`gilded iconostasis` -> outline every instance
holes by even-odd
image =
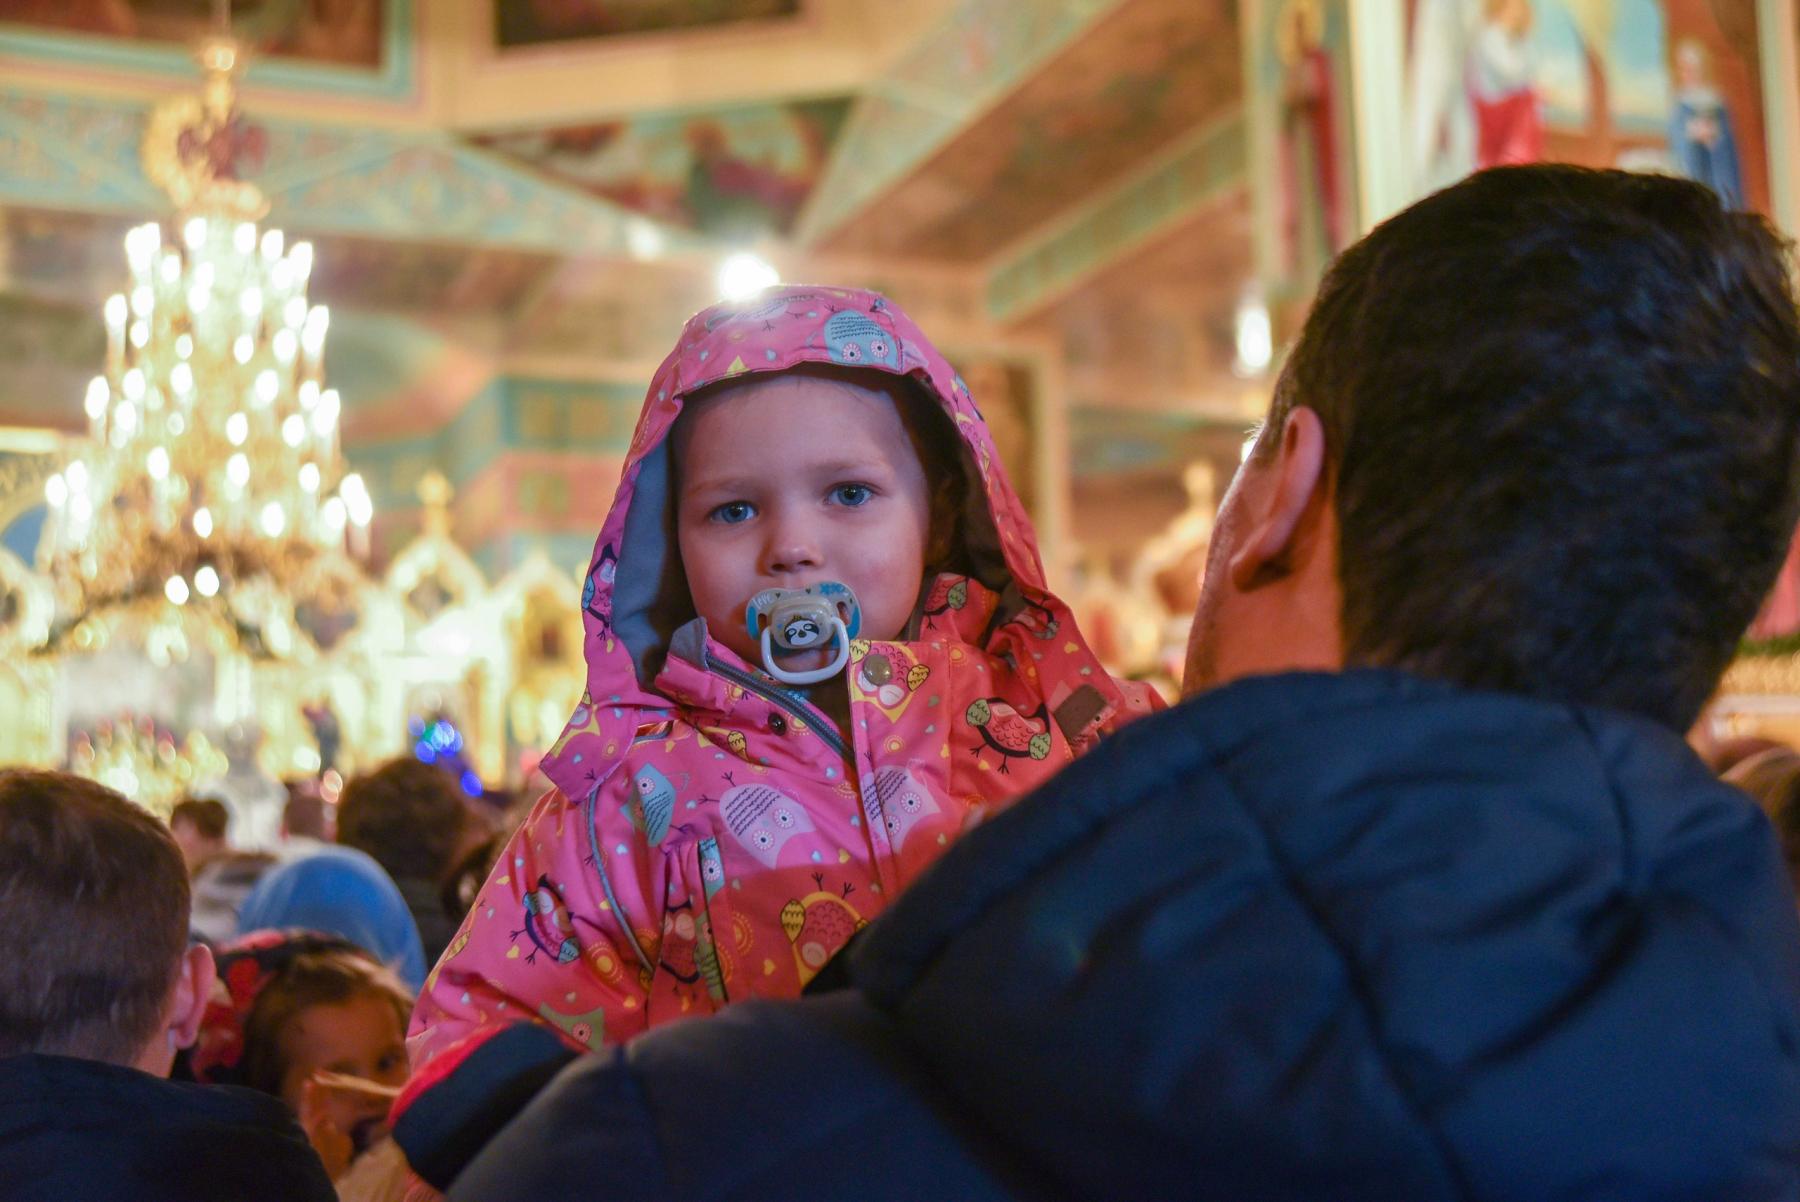
[[[81,764],[175,793],[242,760],[277,778],[351,769],[449,729],[480,783],[518,785],[581,692],[579,586],[651,373],[688,313],[767,279],[872,287],[890,294],[942,343],[975,396],[1040,531],[1050,575],[1115,666],[1168,683],[1177,665],[1214,511],[1319,276],[1336,252],[1409,198],[1485,165],[1547,159],[1685,174],[1794,229],[1793,0],[1003,0],[0,0],[0,682],[0,759]],[[132,476],[110,451],[213,363],[251,405],[166,435]],[[192,530],[201,495],[231,497],[205,518],[269,586],[262,596],[196,573],[164,529]],[[1769,662],[1783,662],[1800,610],[1778,598],[1756,631]],[[214,298],[222,310],[180,313],[185,347],[159,314]],[[231,216],[193,227],[198,199]]]

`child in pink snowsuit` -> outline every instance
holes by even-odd
[[[944,359],[896,306],[869,292],[788,286],[696,315],[654,378],[584,590],[588,689],[542,767],[555,784],[515,835],[421,994],[410,1031],[415,1097],[447,1079],[468,1051],[513,1023],[547,1024],[584,1049],[623,1041],[653,1025],[753,997],[793,997],[854,934],[977,820],[1043,781],[1121,720],[1155,703],[1143,688],[1114,681],[1095,660],[1063,604],[1046,590],[1032,531],[970,395]],[[759,597],[812,588],[827,600],[822,632],[802,623],[772,633],[801,647],[782,660],[748,626]],[[840,605],[837,582],[856,598]]]

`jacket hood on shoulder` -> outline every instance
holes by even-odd
[[[1009,813],[970,833],[849,950],[848,979],[897,1022],[912,1047],[978,1126],[1081,1196],[1516,1198],[1792,1197],[1800,1163],[1800,924],[1770,828],[1753,803],[1712,777],[1675,734],[1635,717],[1452,688],[1384,671],[1248,679],[1132,725]]]
[[[962,379],[902,310],[878,293],[795,284],[770,289],[751,299],[714,306],[692,317],[650,384],[611,510],[598,537],[582,595],[586,691],[562,736],[540,764],[547,776],[570,798],[592,789],[594,760],[613,761],[641,725],[666,713],[670,701],[654,688],[673,635],[668,614],[684,610],[686,598],[674,530],[669,436],[688,396],[732,377],[780,372],[811,363],[907,377],[940,406],[962,439],[964,466],[972,485],[959,531],[974,577],[1003,598],[993,626],[1023,606],[1062,606],[1049,593],[1030,521],[1007,476],[982,416]],[[1073,629],[1056,644],[1087,667],[1095,687],[1111,692],[1114,686]]]

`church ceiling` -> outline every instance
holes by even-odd
[[[849,96],[641,114],[591,123],[474,136],[473,142],[568,185],[663,222],[720,239],[744,241],[789,233],[802,206],[818,185],[851,103]]]
[[[802,12],[802,0],[488,0],[483,6],[491,5],[495,42],[505,49],[644,35],[741,28],[794,18]]]

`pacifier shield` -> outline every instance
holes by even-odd
[[[746,627],[752,638],[760,641],[764,668],[774,678],[788,684],[811,685],[840,673],[848,662],[850,641],[860,629],[860,610],[852,589],[838,582],[820,582],[802,589],[768,589],[755,595],[746,606]],[[813,671],[789,672],[777,663],[779,656],[828,650],[835,643],[839,651],[830,665]]]

